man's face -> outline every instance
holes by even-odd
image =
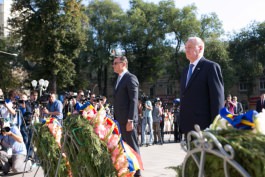
[[[122,73],[123,69],[124,69],[125,63],[121,61],[120,60],[119,58],[115,58],[112,64],[113,69],[115,73],[119,74]]]
[[[26,101],[27,101],[28,97],[27,99],[27,95],[23,94],[22,96],[21,94],[21,100]]]
[[[90,102],[93,103],[95,98],[96,98],[95,94],[92,94],[90,98]]]
[[[84,92],[80,92],[78,95],[78,98],[81,99],[84,97]]]
[[[38,98],[38,94],[36,93],[32,94],[30,97],[31,101],[37,101]]]
[[[49,98],[49,101],[53,103],[56,99],[55,94],[51,94]]]
[[[188,40],[185,45],[186,58],[191,62],[196,61],[194,60],[198,59],[200,53],[202,48],[201,46],[197,45],[195,41],[193,40]]]

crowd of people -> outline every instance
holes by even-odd
[[[43,118],[51,117],[56,118],[63,125],[63,118],[65,118],[69,112],[72,113],[78,113],[83,104],[88,101],[98,110],[104,107],[109,115],[111,114],[106,103],[107,100],[105,96],[101,96],[97,98],[95,93],[85,97],[84,92],[85,91],[79,90],[76,96],[72,93],[64,95],[64,100],[60,101],[57,97],[55,92],[50,92],[45,94],[40,97],[38,91],[35,90],[31,91],[29,96],[26,92],[19,92],[15,90],[10,90],[5,98],[4,94],[0,88],[0,147],[0,168],[5,176],[11,170],[15,173],[27,172],[31,170],[32,164],[35,160],[32,143],[33,127],[34,123],[41,122]]]
[[[163,145],[164,141],[164,134],[174,134],[174,142],[180,142],[182,138],[181,131],[180,133],[179,125],[180,99],[178,98],[174,99],[172,106],[169,110],[167,106],[163,105],[161,98],[157,98],[152,101],[146,97],[138,100],[138,106],[139,119],[138,126],[138,134],[141,135],[140,146],[150,146],[156,144]]]

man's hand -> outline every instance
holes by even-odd
[[[49,114],[49,110],[45,107],[44,109],[43,107],[43,113],[48,114]]]

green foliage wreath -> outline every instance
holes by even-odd
[[[34,140],[34,146],[37,147],[37,155],[41,162],[41,166],[43,167],[45,174],[49,173],[49,176],[55,176],[56,171],[61,152],[65,152],[71,168],[72,176],[97,177],[116,177],[116,171],[114,167],[109,153],[106,144],[100,140],[98,136],[94,133],[92,124],[91,126],[88,121],[80,116],[73,115],[66,118],[64,124],[61,142],[62,150],[60,148],[46,126],[44,125],[36,125],[37,136]],[[58,176],[64,177],[68,176],[67,161],[62,157],[58,172]]]

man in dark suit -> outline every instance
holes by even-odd
[[[202,130],[208,127],[213,122],[214,118],[218,115],[220,110],[224,105],[224,93],[223,80],[221,71],[220,67],[217,63],[208,60],[204,58],[204,42],[200,38],[196,37],[190,37],[186,43],[185,46],[186,57],[190,62],[193,66],[188,67],[184,69],[181,78],[181,91],[180,118],[180,129],[186,136],[189,131],[194,130],[194,125],[198,124]]]
[[[258,112],[262,112],[262,108],[263,110],[265,108],[265,104],[264,100],[265,102],[264,98],[265,94],[263,92],[260,96],[260,98],[256,103],[256,111]]]
[[[128,71],[128,59],[124,56],[122,57],[116,57],[113,62],[112,67],[113,65],[114,72],[118,74],[118,78],[115,86],[114,97],[114,118],[119,122],[121,131],[122,139],[130,146],[140,155],[139,147],[137,141],[137,132],[136,134],[138,119],[138,89],[139,83],[137,77]],[[137,170],[135,174],[136,177],[142,176],[140,170]]]

